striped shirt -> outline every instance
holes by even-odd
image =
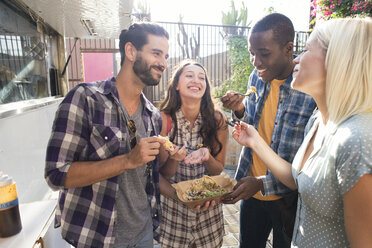
[[[69,188],[64,187],[67,172],[73,161],[97,161],[106,159],[129,152],[129,134],[123,112],[120,106],[119,96],[117,91],[115,77],[106,81],[80,84],[68,93],[58,108],[47,150],[45,173],[45,177],[48,184],[53,190],[60,190],[59,201],[56,208],[55,227],[61,226],[62,235],[65,240],[76,247],[112,247],[115,242],[114,233],[114,227],[116,216],[115,200],[118,189],[118,176],[85,187]],[[159,135],[161,128],[161,113],[141,94],[141,101],[144,108],[142,116],[146,130],[152,135]],[[151,203],[151,210],[154,231],[159,225],[160,203],[159,176],[157,158],[153,163],[152,184],[148,198]]]
[[[272,137],[270,147],[283,159],[291,163],[298,149],[302,143],[304,136],[304,130],[306,125],[316,106],[315,102],[310,96],[291,88],[292,75],[291,74],[280,87],[279,99]],[[253,86],[257,88],[258,100],[253,93],[244,99],[245,111],[242,121],[254,126],[257,130],[264,105],[267,97],[270,91],[271,84],[262,81],[258,76],[256,68],[250,76],[248,86]],[[264,190],[262,190],[262,195],[282,195],[291,191],[287,187],[274,177],[274,176],[268,169],[266,175],[259,177],[263,180]],[[252,163],[252,150],[247,147],[243,147],[239,161],[238,169],[235,177],[238,180],[249,175]]]

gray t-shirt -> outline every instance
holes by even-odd
[[[115,247],[128,245],[132,245],[144,237],[147,232],[152,232],[152,227],[151,210],[145,190],[146,180],[145,172],[146,166],[144,166],[134,169],[125,171],[125,172],[118,176],[119,184],[119,189],[116,201],[117,217],[115,225]],[[137,110],[133,115],[131,119],[134,120],[137,130],[137,141],[144,137],[149,137],[150,131],[146,130],[141,116],[142,116],[143,107],[141,103]],[[129,115],[123,106],[123,109],[127,120]],[[130,147],[128,140],[128,148]]]
[[[318,117],[298,151],[292,165],[292,173],[298,187],[299,195],[295,227],[293,232],[292,247],[311,248],[335,247],[339,248],[344,247],[350,247],[346,234],[344,219],[343,197],[358,181],[364,174],[372,174],[372,132],[369,130],[372,125],[372,113],[356,115],[346,120],[337,128],[322,125]],[[304,165],[302,171],[298,173],[299,168],[309,141],[318,127],[317,136],[314,141],[314,149],[310,156]]]

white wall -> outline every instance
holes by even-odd
[[[61,100],[45,106],[8,117],[0,119],[0,171],[11,176],[16,182],[19,202],[22,203],[37,201],[49,198],[51,193],[44,179],[44,172],[46,149],[50,134],[56,110]]]

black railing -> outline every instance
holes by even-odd
[[[240,36],[247,38],[249,33],[250,27],[242,26],[234,26],[168,22],[157,22],[161,25],[169,32],[169,52],[168,69],[164,72],[159,86],[145,88],[144,92],[151,101],[155,103],[161,101],[164,97],[169,81],[171,78],[174,67],[183,59],[190,58],[200,62],[207,70],[211,82],[214,87],[219,86],[231,78],[232,74],[229,56],[228,47],[229,38],[233,36]],[[90,40],[89,41],[83,40],[77,42],[77,49],[73,52],[69,66],[69,79],[71,86],[83,81],[81,55],[82,52],[107,52],[114,53],[118,50],[117,46],[119,42],[110,42],[110,46],[103,46],[102,39]],[[294,48],[296,54],[302,51],[308,37],[308,32],[296,32]],[[67,51],[70,52],[74,39],[67,37],[66,42]]]
[[[182,60],[188,58],[194,59],[204,65],[207,70],[212,86],[217,87],[222,84],[231,77],[231,68],[228,51],[228,38],[232,36],[239,36],[248,37],[250,27],[242,26],[213,25],[170,22],[157,22],[161,25],[168,31],[170,37],[169,42],[170,47],[169,50],[170,57],[167,70],[163,74],[160,84],[151,90],[147,88],[146,93],[153,102],[157,102],[163,99],[167,86],[172,75],[172,71],[177,64]],[[305,45],[308,37],[308,32],[296,32],[294,48],[294,53],[300,53]]]

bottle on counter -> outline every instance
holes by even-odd
[[[19,210],[19,206],[16,185],[13,179],[7,175],[0,172],[0,237],[2,238],[11,236],[16,234],[20,232],[22,228],[21,220]]]

